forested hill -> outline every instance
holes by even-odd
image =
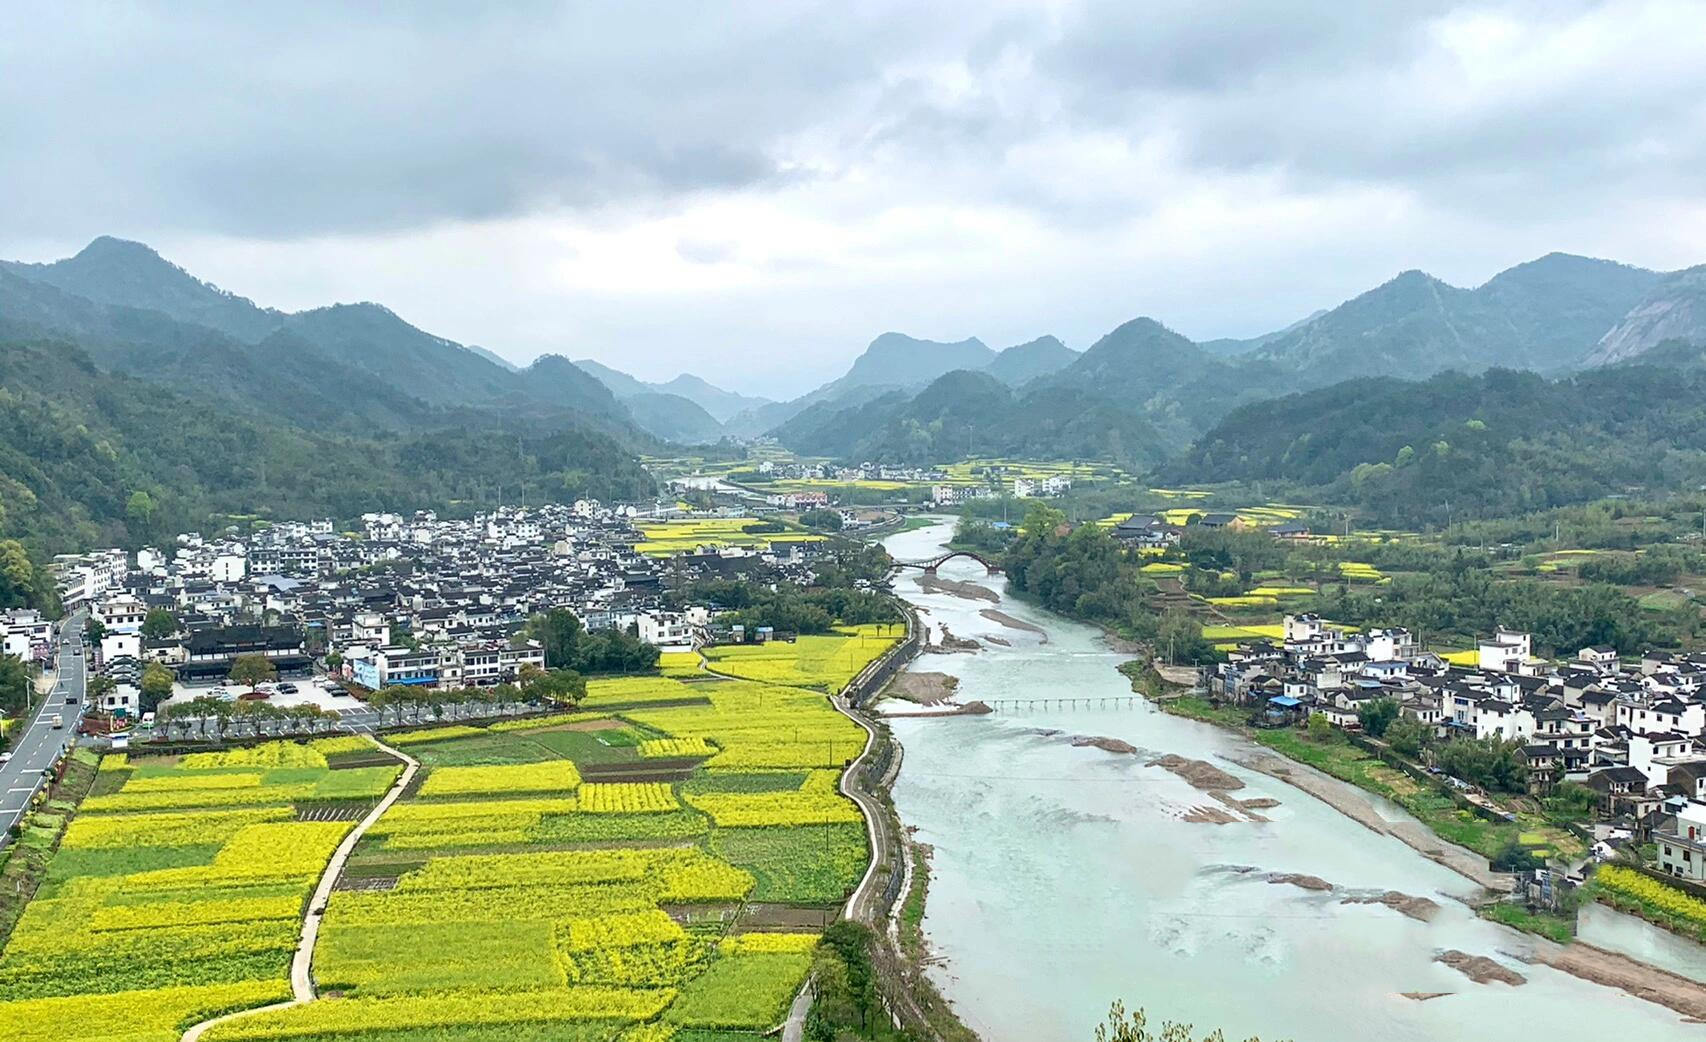
[[[920,466],[977,454],[1038,458],[1110,458],[1138,469],[1158,463],[1167,452],[1164,439],[1144,416],[1116,399],[1087,394],[1074,388],[1035,385],[1016,391],[988,373],[959,370],[943,375],[915,396],[896,391],[856,406],[841,408],[825,401],[807,409],[777,430],[782,442],[804,453],[850,459],[876,459]]]
[[[654,483],[627,449],[607,435],[576,427],[525,435],[495,429],[459,428],[412,434],[327,435],[234,411],[206,397],[191,398],[123,374],[103,372],[77,345],[61,341],[0,341],[0,536],[21,539],[37,554],[102,545],[136,545],[207,525],[222,515],[292,518],[323,516],[346,519],[371,510],[488,506],[503,499],[643,498],[654,493]]]
[[[1600,369],[1555,382],[1530,373],[1494,369],[1475,376],[1448,373],[1420,382],[1365,378],[1242,407],[1227,415],[1177,459],[1156,472],[1161,482],[1284,481],[1311,487],[1326,499],[1354,504],[1376,520],[1410,525],[1525,511],[1635,490],[1694,488],[1706,481],[1706,373],[1648,366]]]
[[[545,430],[574,424],[611,434],[644,451],[660,444],[601,382],[561,358],[521,372],[481,352],[417,328],[383,306],[371,303],[341,304],[290,314],[262,307],[196,278],[142,244],[102,237],[73,257],[49,264],[0,263],[0,338],[74,342],[102,371],[128,374],[182,393],[217,399],[230,409],[269,416],[282,424],[361,435],[380,430],[416,432],[471,425]]]

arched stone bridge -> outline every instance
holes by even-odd
[[[970,559],[984,566],[989,574],[999,574],[1002,570],[999,565],[975,552],[962,550],[948,552],[931,559],[919,561],[895,560],[895,566],[899,568],[920,568],[926,575],[934,575],[942,564],[955,558],[965,558]]]

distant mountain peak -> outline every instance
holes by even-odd
[[[101,235],[93,239],[71,259],[89,259],[107,257],[122,257],[149,258],[163,261],[158,252],[145,243],[106,235]]]

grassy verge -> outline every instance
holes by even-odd
[[[1482,906],[1477,910],[1481,917],[1522,931],[1539,935],[1561,944],[1569,944],[1575,937],[1575,917],[1559,913],[1532,911],[1523,906],[1509,902],[1501,901]]]
[[[913,857],[911,884],[902,906],[899,918],[899,932],[903,952],[915,965],[920,964],[925,955],[922,924],[927,897],[929,876],[928,849],[922,844],[913,843],[911,848]]]
[[[21,821],[21,836],[8,847],[8,855],[0,869],[0,949],[4,948],[14,926],[45,877],[48,864],[78,804],[88,793],[96,777],[99,757],[90,750],[76,749],[62,779],[50,788],[47,801],[38,809],[25,814]]]

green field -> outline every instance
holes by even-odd
[[[308,1005],[257,1012],[212,1027],[207,1042],[355,1039],[361,1042],[647,1040],[764,1032],[778,1024],[811,965],[814,933],[748,931],[746,910],[754,902],[822,917],[861,879],[870,856],[862,816],[835,788],[842,764],[864,746],[865,734],[815,690],[753,680],[695,684],[652,677],[589,682],[589,701],[632,705],[616,718],[597,711],[409,732],[405,750],[423,763],[421,774],[360,840],[326,909],[312,968],[323,997]],[[186,1026],[224,1011],[259,1007],[290,997],[288,970],[306,901],[335,847],[365,809],[393,784],[401,765],[335,767],[373,748],[360,739],[340,738],[172,758],[108,758],[49,866],[47,880],[0,957],[0,1037],[21,1042],[174,1042]],[[855,634],[835,638],[852,651],[790,663],[802,680],[837,679],[891,644]],[[646,744],[676,758],[644,759]]]

